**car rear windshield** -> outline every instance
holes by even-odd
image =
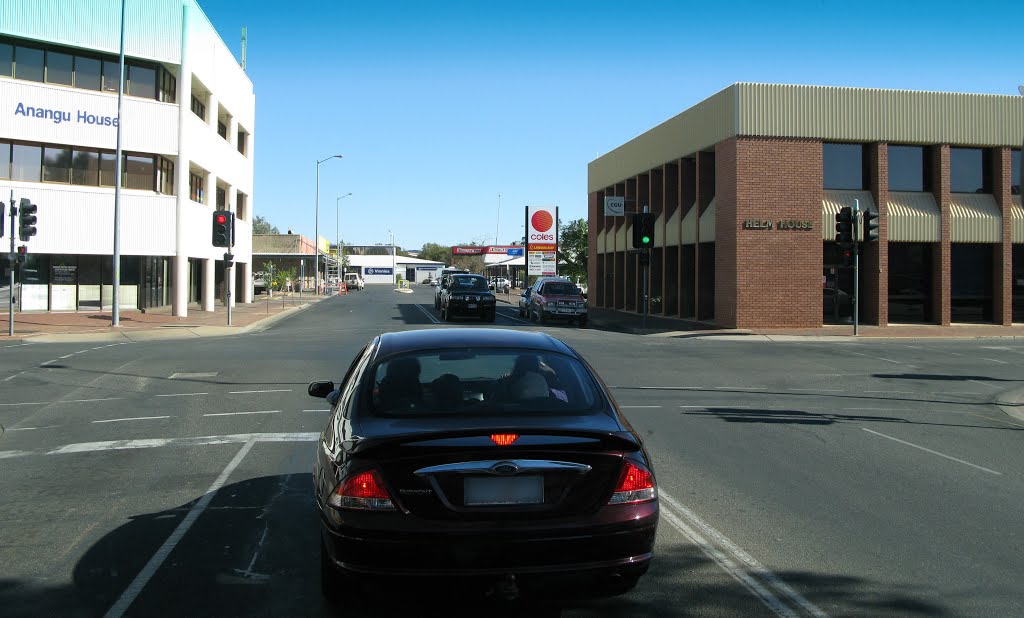
[[[451,286],[454,291],[484,291],[488,290],[488,286],[486,280],[481,277],[454,277]]]
[[[543,293],[553,295],[577,295],[578,293],[575,285],[570,283],[550,283],[545,284]]]
[[[427,417],[449,415],[558,415],[590,413],[603,408],[603,401],[596,383],[585,366],[571,356],[530,350],[462,348],[419,352],[390,357],[380,362],[368,372],[373,381],[368,413],[375,415]]]

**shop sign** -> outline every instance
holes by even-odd
[[[770,220],[766,220],[749,219],[743,221],[743,229],[758,230],[769,230],[776,229],[782,231],[790,231],[813,230],[813,221],[807,220],[780,220],[776,221]]]
[[[392,275],[393,273],[392,268],[388,267],[387,268],[379,267],[368,267],[364,269],[365,275]]]
[[[77,283],[77,265],[52,265],[51,283],[55,285],[73,285]]]
[[[38,119],[49,120],[55,124],[60,124],[64,122],[71,122],[73,118],[79,123],[96,125],[118,127],[118,117],[105,116],[92,114],[78,109],[73,117],[71,112],[58,109],[27,106],[23,102],[18,102],[13,114]]]

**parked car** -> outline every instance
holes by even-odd
[[[460,274],[449,277],[448,285],[441,291],[440,306],[440,313],[443,320],[448,321],[457,316],[475,316],[487,322],[494,322],[496,315],[496,299],[494,293],[488,289],[486,279],[480,275]]]
[[[388,332],[373,339],[356,356],[342,382],[320,381],[309,383],[308,395],[328,400],[331,414],[314,450],[313,478],[320,542],[320,573],[322,594],[343,604],[359,593],[360,577],[441,577],[493,576],[495,589],[514,596],[523,577],[551,585],[552,589],[577,594],[570,586],[584,582],[583,593],[598,596],[621,594],[634,587],[652,561],[659,510],[654,468],[642,442],[591,367],[574,350],[557,339],[540,332],[468,328]]]
[[[350,292],[351,291],[359,291],[364,289],[365,283],[362,277],[357,273],[345,273],[344,280]]]
[[[529,318],[544,324],[551,320],[559,319],[577,323],[581,327],[586,326],[588,319],[588,306],[579,287],[570,280],[562,278],[545,278],[539,280],[532,286],[526,311]]]
[[[502,277],[493,277],[488,281],[489,288],[497,292],[508,293],[511,288],[511,283],[509,279]]]

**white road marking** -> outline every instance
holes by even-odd
[[[750,409],[754,406],[740,405],[718,404],[712,404],[708,405],[680,405],[679,408],[702,409],[722,408],[737,409]],[[760,409],[771,409],[768,407],[763,407]]]
[[[0,403],[0,406],[12,406],[33,405],[46,405],[51,402],[20,402],[18,403]]]
[[[8,431],[22,431],[35,430],[39,428],[34,427],[26,427],[24,428],[10,428],[5,430]]]
[[[227,394],[246,394],[263,393],[286,392],[291,392],[293,389],[274,389],[272,390],[259,390],[237,391],[233,391]]]
[[[329,412],[332,410],[328,409],[306,409],[301,411],[305,412]]]
[[[24,343],[22,344],[16,344],[4,346],[0,346],[0,349],[10,348],[17,347],[23,347],[29,345]]]
[[[866,390],[862,392],[868,393],[879,394],[886,394],[890,393],[897,394],[915,394],[915,392],[911,391],[882,390]]]
[[[805,612],[817,618],[826,618],[827,614],[800,594],[738,546],[668,494],[659,489],[659,500],[662,507],[662,515],[669,523],[699,546],[704,553],[716,561],[720,566],[757,596],[763,603],[779,616],[798,616],[796,612],[784,603],[774,594],[758,582],[753,576],[757,576],[795,604]],[[746,566],[746,570],[739,566],[720,551],[709,541],[681,520],[685,519],[713,541],[738,562]]]
[[[68,400],[59,400],[52,403],[70,403],[93,402],[117,400],[125,399],[120,397],[115,397],[111,398],[100,398],[90,399]]]
[[[893,411],[897,412],[904,410],[900,408],[888,408],[866,407],[848,407],[841,409],[848,411]]]
[[[532,322],[525,320],[517,316],[513,316],[502,312],[499,312],[500,315],[505,318],[522,324],[530,325],[534,324]]]
[[[27,371],[22,371],[18,373],[10,376],[4,379],[5,382],[9,381],[25,373]]]
[[[995,359],[985,358],[986,357],[981,357],[980,356],[981,360],[985,360],[996,363],[1001,364],[1008,364],[1008,362]]]
[[[713,389],[722,390],[753,390],[760,391],[767,390],[767,388],[761,387],[734,386],[733,386],[717,386]]]
[[[608,388],[617,389],[646,390],[703,390],[709,388],[702,386],[611,386]]]
[[[820,392],[844,392],[840,389],[825,389],[803,388],[791,388],[785,390],[792,391]]]
[[[189,393],[167,394],[159,394],[155,397],[177,397],[190,396],[209,395],[205,392],[198,392],[196,393]]]
[[[20,457],[33,454],[32,452],[28,451],[0,451],[0,459]]]
[[[163,416],[132,417],[126,418],[113,419],[99,420],[95,420],[91,423],[107,423],[127,421],[146,420],[165,419],[170,417],[166,415]]]
[[[967,381],[987,387],[992,388],[999,388],[998,386],[994,385],[984,382],[976,380],[971,379]]]
[[[281,410],[270,410],[266,411],[237,412],[231,413],[215,413],[203,414],[204,417],[222,416],[241,415],[269,414],[277,413],[281,413]]]
[[[256,433],[207,436],[191,438],[165,438],[105,441],[69,444],[44,453],[48,455],[68,454],[112,450],[126,450],[175,446],[195,446],[240,443],[244,443],[251,440],[257,442],[312,442],[319,439],[320,433],[307,432],[305,433]]]
[[[663,406],[657,405],[621,405],[620,408],[623,409],[649,409],[660,408]]]
[[[869,433],[915,448],[959,463],[996,475],[1001,475],[1001,473],[945,454],[893,437],[862,427],[863,430]]]
[[[69,358],[75,354],[69,354],[67,355],[61,356],[58,358],[63,359]]]
[[[44,367],[46,366],[56,362],[55,360],[50,360],[42,363],[39,365]]]
[[[251,449],[255,442],[251,440],[246,442],[240,450],[224,469],[205,493],[188,512],[181,522],[133,580],[118,600],[106,613],[106,618],[120,618],[131,605],[148,582],[212,500],[214,496]]]
[[[432,323],[436,324],[440,324],[442,322],[438,319],[421,305],[419,304],[415,304],[416,307],[430,319]]]
[[[215,377],[217,376],[219,372],[207,372],[195,373],[177,372],[170,375],[168,379],[188,379],[192,378]]]

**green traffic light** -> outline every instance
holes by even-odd
[[[649,236],[643,236],[642,239],[642,243],[646,245],[646,244],[650,244],[651,240]]]

